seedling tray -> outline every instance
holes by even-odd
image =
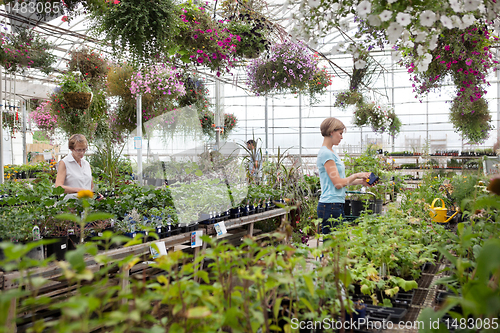
[[[393,308],[371,305],[367,304],[367,317],[371,320],[385,321],[398,322],[402,321],[408,310],[404,308]]]
[[[414,291],[407,293],[402,293],[400,292],[397,294],[395,296],[391,301],[394,307],[403,308],[409,308],[413,301],[414,295]]]

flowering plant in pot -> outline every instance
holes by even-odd
[[[56,59],[54,55],[49,52],[52,47],[52,45],[44,39],[40,37],[37,33],[31,30],[27,30],[14,34],[0,32],[1,45],[0,46],[0,64],[5,67],[8,72],[24,72],[26,68],[37,68],[44,73],[48,74],[53,71],[52,65]]]
[[[448,30],[446,34],[441,34],[437,41],[437,47],[431,52],[432,60],[425,71],[419,70],[416,66],[411,56],[405,57],[403,61],[412,77],[414,89],[418,96],[426,95],[429,91],[438,89],[447,80],[451,79],[455,85],[455,94],[450,111],[450,119],[457,131],[462,133],[465,139],[475,143],[482,142],[486,139],[491,128],[487,110],[487,103],[483,99],[486,92],[484,85],[489,83],[485,80],[489,72],[498,62],[494,58],[491,51],[491,46],[499,39],[491,34],[488,26],[475,24],[465,29],[456,28]],[[416,51],[415,47],[404,50],[406,55]]]
[[[3,111],[2,114],[2,127],[9,130],[11,137],[14,137],[15,133],[21,130],[22,128],[22,124],[20,120],[19,113],[14,107],[14,110]]]
[[[362,87],[367,87],[371,82],[373,77],[372,75],[376,69],[374,62],[369,56],[367,51],[361,48],[357,48],[356,54],[353,58],[353,63],[354,63],[351,76],[350,75],[349,89],[338,93],[334,105],[336,107],[345,108],[350,105],[354,105],[362,103],[364,98],[361,91],[360,91]]]
[[[395,113],[393,109],[386,106],[381,106],[374,102],[370,102],[368,103],[363,103],[357,104],[354,114],[354,118],[353,122],[355,126],[362,127],[360,126],[370,125],[373,131],[377,133],[381,133],[388,132],[392,136],[396,136],[400,131],[401,125],[402,125],[400,120]]]
[[[45,101],[40,104],[35,110],[31,112],[29,117],[33,120],[37,127],[41,130],[46,131],[50,135],[54,134],[55,129],[57,124],[57,116],[51,113],[51,101]]]
[[[292,93],[298,93],[309,90],[310,86],[310,82],[319,71],[318,66],[318,58],[310,52],[308,48],[301,42],[295,43],[287,40],[286,42],[272,46],[269,58],[265,59],[259,58],[252,61],[247,68],[248,81],[247,84],[256,95],[283,93],[287,92]],[[313,90],[312,95],[316,94]]]
[[[336,99],[333,105],[335,107],[345,108],[347,106],[359,104],[363,102],[363,97],[362,93],[361,93],[356,90],[346,90],[340,92],[336,95]]]
[[[179,17],[180,17],[179,32],[173,39],[178,47],[177,54],[184,62],[208,67],[211,71],[216,71],[218,76],[223,69],[229,72],[235,60],[236,40],[242,40],[239,36],[234,35],[223,25],[213,21],[210,15],[205,8],[194,4],[190,0],[188,2],[178,5]]]
[[[185,94],[185,89],[183,83],[179,78],[180,74],[178,70],[174,69],[167,65],[159,63],[151,66],[146,66],[141,70],[132,73],[130,84],[130,89],[132,96],[136,97],[140,94],[150,94],[159,97],[168,96],[169,99],[174,99]]]
[[[100,80],[104,79],[108,72],[109,68],[107,62],[97,51],[93,50],[84,47],[71,53],[71,58],[68,64],[69,69],[72,71],[78,71],[82,74],[82,78],[87,81]]]
[[[471,143],[480,143],[485,141],[489,137],[489,132],[493,127],[491,124],[491,116],[488,109],[488,102],[482,97],[472,102],[466,99],[455,98],[450,109],[450,120],[454,126],[455,130],[463,135],[463,137]]]
[[[177,98],[179,108],[191,105],[195,105],[196,109],[199,110],[207,109],[211,105],[208,99],[208,90],[205,85],[202,79],[195,74],[197,73],[192,73],[188,74],[184,74],[182,78],[183,83],[185,88],[186,94]]]
[[[327,89],[332,83],[332,76],[327,70],[325,66],[324,68],[319,70],[314,74],[312,79],[309,81],[309,85],[308,94],[310,98],[310,103],[315,104],[319,102],[319,96],[324,95]]]
[[[177,69],[173,69],[165,64],[159,63],[150,66],[146,66],[140,70],[135,70],[130,64],[124,63],[112,66],[107,77],[107,86],[109,95],[119,97],[118,101],[111,113],[111,125],[114,132],[121,133],[128,133],[132,131],[137,127],[136,122],[136,99],[139,94],[142,96],[142,120],[143,124],[150,120],[163,114],[177,107],[177,100],[185,95],[185,90],[181,75]]]
[[[186,95],[186,90],[182,81],[180,71],[164,64],[154,64],[156,65],[147,66],[133,73],[130,80],[130,90],[132,97],[136,99],[140,94],[150,100],[145,104],[150,106],[148,111],[143,110],[144,120],[149,120],[173,109],[176,105],[176,100],[180,97]]]
[[[237,56],[245,58],[256,58],[263,52],[269,49],[271,45],[266,36],[270,27],[265,18],[261,17],[255,17],[255,12],[241,13],[237,16],[233,17],[226,25],[232,35],[239,36],[235,41],[236,48],[235,52]]]
[[[68,72],[59,79],[61,79],[60,88],[61,86],[61,91],[68,106],[78,109],[88,109],[92,100],[92,91],[87,83],[81,77],[81,72]]]
[[[215,137],[215,126],[214,113],[208,110],[203,110],[198,113],[200,122],[202,129],[203,134],[211,138]],[[237,123],[237,118],[233,114],[229,114],[225,113],[224,116],[224,128],[220,135],[224,138],[228,138],[227,137],[236,125]]]

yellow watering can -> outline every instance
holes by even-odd
[[[440,198],[435,198],[432,203],[430,209],[430,215],[433,221],[439,223],[446,223],[450,221],[454,216],[458,214],[457,210],[452,216],[447,219],[447,209],[446,209],[444,201]],[[440,199],[442,203],[442,207],[434,207],[435,203]]]

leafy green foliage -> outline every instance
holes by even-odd
[[[60,77],[60,85],[62,93],[71,92],[92,92],[87,82],[81,77],[81,73],[77,72],[69,72]]]
[[[123,0],[116,4],[110,2],[106,3],[106,7],[102,10],[94,11],[91,16],[97,24],[93,25],[94,31],[100,35],[104,35],[111,45],[115,54],[119,54],[126,50],[132,54],[133,59],[142,63],[148,63],[159,56],[167,54],[170,43],[170,38],[175,35],[178,20],[174,10],[174,3],[170,0],[147,1],[141,0]]]

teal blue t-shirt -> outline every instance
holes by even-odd
[[[319,172],[320,181],[321,187],[322,192],[320,197],[319,202],[324,203],[345,203],[345,187],[339,189],[335,188],[335,187],[327,173],[324,164],[329,160],[333,160],[335,163],[339,174],[341,178],[345,178],[345,165],[337,154],[328,149],[326,146],[322,146],[318,152],[317,161],[317,165]]]

